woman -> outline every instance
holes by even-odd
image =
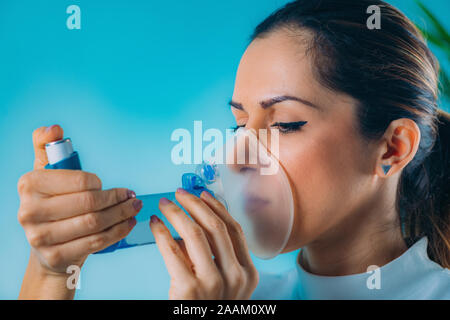
[[[161,200],[160,209],[185,241],[175,242],[161,221],[153,216],[150,225],[171,277],[169,297],[173,299],[244,299],[251,298],[274,299],[450,299],[450,230],[449,115],[437,110],[438,64],[415,27],[401,12],[384,2],[375,0],[304,0],[290,3],[271,15],[257,27],[239,65],[231,106],[238,126],[252,129],[275,128],[280,130],[279,159],[289,178],[294,197],[295,211],[293,231],[283,252],[301,249],[294,270],[280,276],[258,275],[251,260],[242,230],[220,203],[205,192],[198,198],[182,190],[177,191],[176,198],[195,220],[190,220],[179,207],[166,199]],[[22,176],[18,185],[21,201],[18,217],[26,232],[32,251],[19,298],[73,298],[73,290],[66,289],[67,265],[82,265],[89,254],[104,248],[127,235],[135,223],[134,217],[143,205],[128,189],[101,190],[101,182],[95,175],[83,172],[59,170],[41,170],[47,161],[43,144],[63,137],[62,128],[53,126],[36,130],[33,136],[36,155],[35,170]],[[368,29],[366,9],[377,4],[381,10],[381,29]]]

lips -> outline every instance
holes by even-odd
[[[246,195],[244,199],[245,209],[246,213],[255,213],[262,210],[267,207],[270,203],[271,202],[267,199],[263,198],[253,195]]]

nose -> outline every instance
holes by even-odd
[[[257,171],[257,158],[255,158],[255,145],[257,138],[258,130],[250,126],[251,124],[250,120],[246,123],[246,127],[238,130],[232,140],[227,143],[226,158],[226,164],[233,172],[241,174],[250,170]]]
[[[263,144],[259,140],[260,135],[256,129],[246,127],[246,129],[240,129],[227,146],[226,155],[226,163],[229,169],[236,173],[242,174],[252,172],[259,172],[261,168],[268,165],[268,161],[267,150]]]
[[[267,127],[268,117],[267,119],[268,114],[264,113],[258,113],[249,118],[244,129],[251,130],[256,137],[260,143],[264,147],[267,154],[274,154],[276,158],[278,158],[279,146],[279,134],[278,129],[270,128]]]

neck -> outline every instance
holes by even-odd
[[[302,248],[299,256],[302,267],[307,271],[314,274],[328,276],[340,276],[367,272],[367,268],[372,265],[380,267],[400,256],[408,249],[402,237],[398,213],[395,208],[395,188],[383,186],[383,191],[363,206],[356,212],[352,212],[342,224],[337,226],[330,232]]]

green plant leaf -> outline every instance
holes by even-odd
[[[446,70],[441,69],[440,72],[440,90],[443,96],[450,100],[450,79],[445,71]]]
[[[419,25],[416,25],[416,26],[423,35],[424,36],[426,40],[440,48],[447,56],[448,60],[450,60],[450,46],[445,45],[443,42],[434,35],[430,33]]]
[[[440,39],[445,42],[441,45],[446,46],[444,45],[450,46],[450,35],[436,17],[420,0],[415,0],[417,4],[431,22],[437,32],[437,36],[436,34],[435,37]]]

